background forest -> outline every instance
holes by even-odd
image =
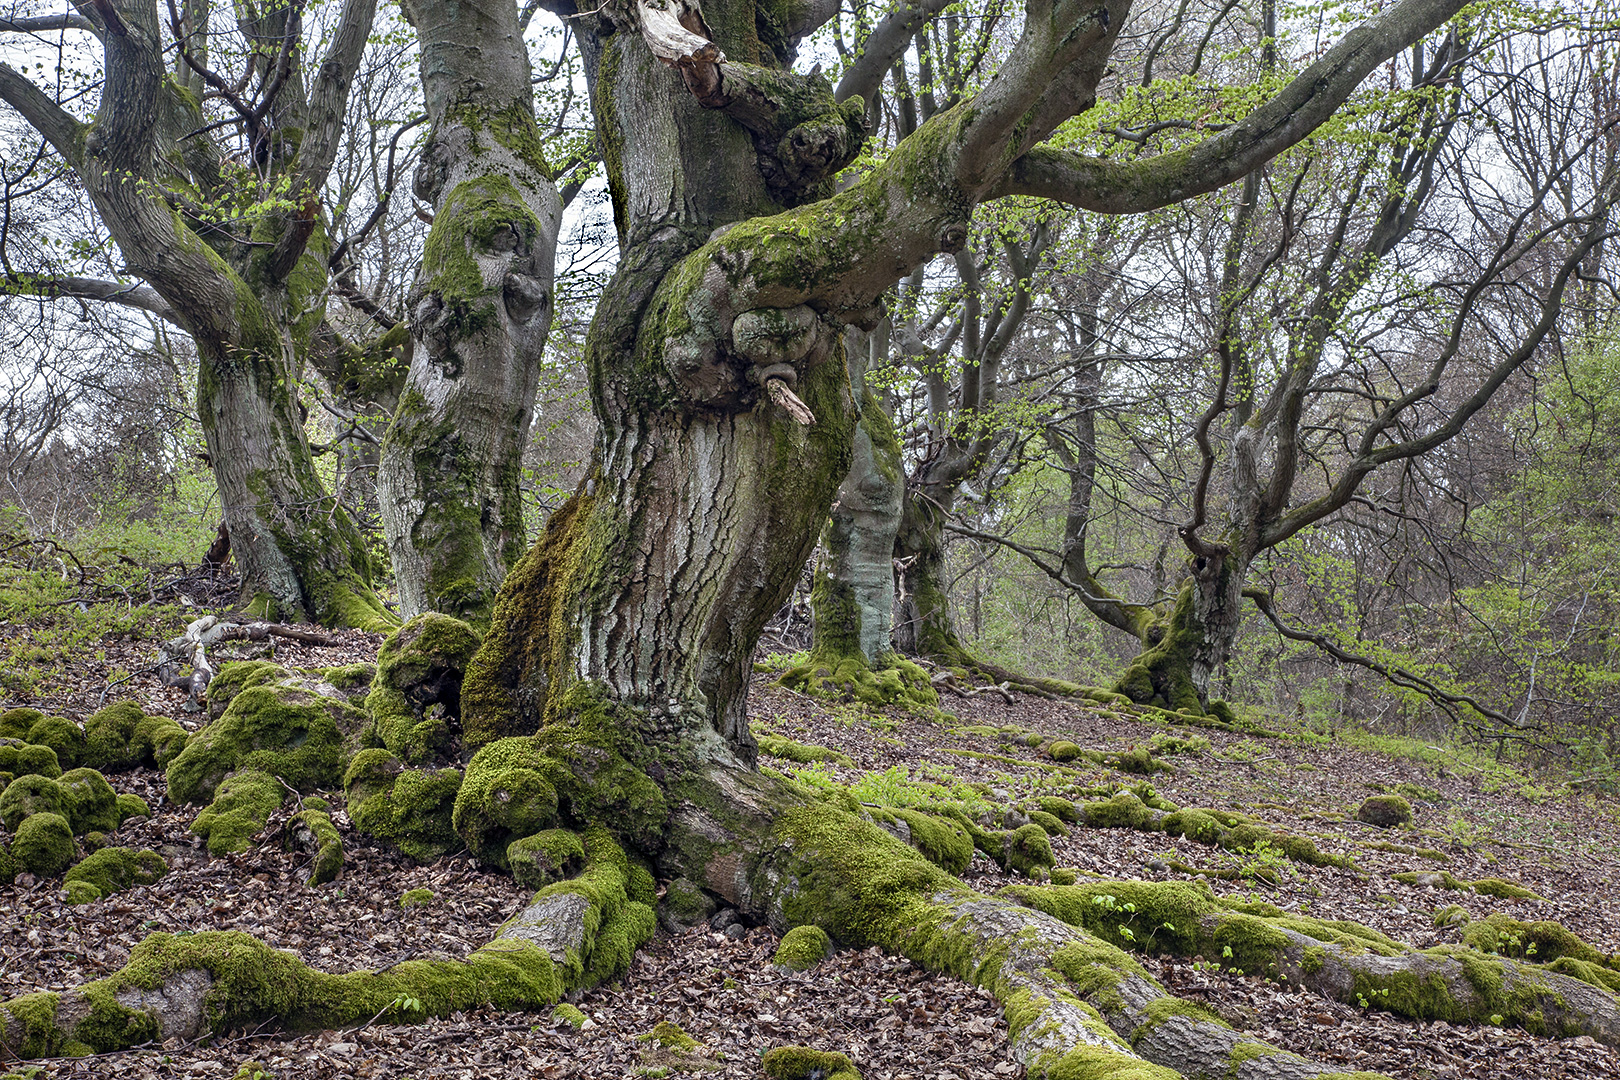
[[[846,339],[855,375],[893,432],[901,492],[891,554],[877,558],[878,591],[897,589],[894,646],[1002,681],[1043,677],[1110,688],[1151,640],[1144,613],[1164,619],[1205,545],[1247,536],[1237,588],[1251,593],[1207,695],[1257,713],[1352,729],[1479,742],[1608,785],[1620,752],[1620,325],[1616,323],[1612,191],[1620,118],[1620,78],[1607,7],[1583,12],[1489,4],[1380,69],[1315,133],[1242,181],[1141,215],[1083,211],[1027,196],[982,205],[956,255],[938,256],[886,295],[882,320]],[[6,611],[116,597],[206,605],[173,584],[201,564],[225,517],[198,402],[199,347],[131,268],[73,167],[14,110],[0,111],[0,546],[17,583],[29,582]],[[319,484],[356,527],[363,561],[390,563],[379,476],[391,422],[405,398],[430,225],[446,211],[420,179],[427,130],[416,37],[395,9],[379,11],[357,68],[319,194],[326,237],[315,347],[293,364],[298,417]],[[1357,4],[1138,4],[1100,85],[1097,105],[1064,125],[1054,142],[1125,162],[1221,133],[1300,70]],[[561,205],[553,314],[521,436],[523,532],[536,537],[590,460],[594,423],[583,359],[586,328],[617,260],[619,238],[577,43],[567,21],[528,5],[521,12],[533,67],[536,119]],[[867,100],[868,141],[843,182],[871,170],[920,125],[983,86],[1015,37],[1021,12],[995,0],[947,7],[922,28],[855,2],[801,46],[841,97]],[[255,235],[295,204],[248,117],[274,100],[277,65],[287,66],[281,8],[206,23],[206,3],[161,14],[191,49],[170,55],[171,78],[190,88],[224,166],[205,195],[181,209],[200,233]],[[0,22],[13,70],[45,87],[68,116],[88,107],[103,76],[91,34],[47,5],[13,4]],[[769,627],[766,652],[807,653],[813,647],[811,585],[848,557],[836,513],[873,512],[847,489],[799,591]],[[316,56],[337,32],[335,8],[296,11],[300,48]],[[50,678],[14,641],[3,679]],[[893,64],[862,63],[872,40],[901,35]]]

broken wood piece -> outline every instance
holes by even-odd
[[[781,407],[796,421],[802,425],[809,426],[816,422],[815,416],[809,408],[781,378],[770,378],[765,381],[766,391],[771,400]]]

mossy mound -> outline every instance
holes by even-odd
[[[648,870],[632,862],[607,830],[595,825],[581,835],[586,855],[586,868],[578,877],[546,886],[535,894],[529,910],[556,907],[579,910],[585,933],[580,951],[569,950],[560,968],[563,979],[569,986],[592,986],[626,971],[636,949],[651,938],[657,924],[652,905],[656,902],[656,886]]]
[[[222,716],[195,734],[166,770],[169,800],[179,803],[203,803],[213,798],[215,789],[228,774],[240,770],[257,770],[276,776],[301,792],[338,786],[342,780],[352,740],[366,721],[363,714],[341,697],[324,697],[298,685],[251,685],[235,695]]]
[[[507,864],[515,880],[526,888],[537,890],[577,874],[585,866],[585,850],[579,835],[567,829],[548,829],[514,841],[508,845],[506,853]]]
[[[170,718],[157,716],[144,716],[136,725],[133,735],[132,748],[140,754],[137,764],[150,765],[164,770],[184,749],[191,734]]]
[[[452,760],[459,751],[461,728],[461,686],[468,664],[481,643],[480,635],[468,624],[444,614],[426,613],[413,618],[387,639],[378,654],[376,674],[366,703],[373,722],[368,736],[410,765]]]
[[[1497,878],[1486,878],[1473,881],[1467,881],[1457,878],[1448,871],[1407,871],[1394,874],[1394,880],[1409,885],[1444,889],[1454,891],[1469,891],[1501,899],[1544,899],[1531,890],[1512,882]]]
[[[356,754],[343,780],[350,818],[356,829],[393,845],[418,863],[428,863],[465,846],[452,824],[453,809],[462,783],[462,774],[456,769],[429,770],[405,769],[402,761],[387,751],[376,747]]]
[[[480,749],[470,761],[451,813],[454,830],[479,860],[506,869],[506,851],[511,842],[549,829],[558,823],[558,793],[549,777],[559,777],[559,763],[542,752],[532,738],[518,737],[499,740]]]
[[[1369,797],[1362,802],[1355,815],[1357,821],[1383,828],[1390,828],[1410,822],[1412,818],[1412,809],[1410,803],[1400,795],[1386,794]]]
[[[576,1030],[581,1029],[587,1021],[586,1015],[574,1005],[567,1003],[561,1003],[554,1008],[551,1013],[551,1019],[554,1024],[566,1024]]]
[[[805,1046],[784,1046],[767,1051],[762,1055],[761,1068],[765,1076],[773,1080],[860,1080],[860,1075],[847,1056],[841,1053],[816,1050]]]
[[[24,740],[32,744],[49,746],[55,751],[59,762],[63,769],[72,769],[82,763],[86,743],[84,731],[74,722],[58,716],[43,716],[29,728]]]
[[[962,874],[971,862],[975,847],[973,834],[961,820],[909,808],[886,807],[872,812],[873,819],[898,835],[931,862],[952,874]]]
[[[861,655],[829,656],[813,653],[808,662],[792,667],[779,678],[779,684],[789,689],[826,700],[860,703],[877,707],[901,707],[923,715],[933,715],[939,709],[939,697],[926,671],[915,663],[893,652],[882,655],[872,667]]]
[[[666,1049],[683,1052],[688,1052],[698,1049],[701,1044],[677,1025],[669,1021],[659,1021],[650,1031],[636,1037],[639,1042],[649,1042]]]
[[[27,743],[19,739],[3,739],[0,743],[0,788],[19,776],[36,775],[53,779],[60,776],[63,771],[55,750],[47,746]]]
[[[1461,940],[1464,945],[1482,952],[1548,964],[1565,957],[1601,967],[1616,968],[1616,958],[1601,952],[1558,923],[1546,920],[1524,922],[1501,913],[1494,913],[1484,919],[1467,924],[1461,930]]]
[[[1055,796],[1041,796],[1035,800],[1035,805],[1042,811],[1055,817],[1066,824],[1077,824],[1081,821],[1078,807],[1071,800]]]
[[[150,807],[143,798],[132,793],[118,793],[115,799],[120,824],[134,817],[150,817]]]
[[[40,877],[55,877],[72,865],[78,854],[68,820],[60,814],[49,812],[37,812],[27,817],[16,830],[10,848],[10,854],[18,870],[32,873]]]
[[[145,810],[144,804],[137,799],[120,804],[117,795],[99,772],[86,768],[76,768],[53,780],[39,775],[21,776],[11,782],[0,795],[0,823],[14,833],[28,817],[41,813],[55,813],[68,820],[74,834],[114,831],[126,817]]]
[[[292,671],[270,661],[255,660],[251,661],[233,661],[222,664],[213,679],[209,682],[206,693],[209,718],[216,721],[223,715],[231,702],[241,691],[250,687],[273,684],[292,677]]]
[[[125,816],[121,811],[116,793],[101,773],[93,769],[81,767],[64,772],[56,782],[66,794],[67,816],[76,834],[97,831],[110,833],[116,830]]]
[[[803,764],[826,761],[849,767],[855,763],[849,756],[839,751],[816,745],[802,744],[781,736],[770,734],[761,734],[756,736],[759,751],[762,755]]]
[[[144,711],[131,702],[120,702],[105,707],[90,716],[84,723],[85,744],[82,759],[84,764],[105,772],[122,772],[142,764],[142,754],[134,745],[136,728],[145,717]]]
[[[1047,833],[1039,824],[1030,823],[1011,831],[1007,837],[1005,866],[1008,870],[1032,877],[1044,877],[1054,864],[1054,856]]]
[[[435,895],[432,890],[425,888],[412,888],[402,893],[399,899],[399,905],[403,910],[430,904],[435,900]]]
[[[1046,831],[1049,836],[1061,837],[1069,834],[1069,829],[1058,817],[1040,810],[1035,810],[1028,812],[1031,822],[1038,825]]]
[[[0,738],[10,738],[25,741],[27,734],[34,724],[45,717],[44,713],[36,709],[25,707],[13,707],[0,712]]]
[[[833,943],[827,933],[816,925],[804,925],[790,929],[782,938],[773,958],[773,965],[790,972],[802,972],[817,966],[833,952]]]
[[[154,884],[168,872],[168,865],[156,851],[123,847],[104,847],[93,852],[66,873],[64,883],[81,882],[94,888],[97,894],[89,899],[99,899],[134,887]]]
[[[327,811],[307,807],[293,816],[289,824],[289,840],[312,856],[307,884],[315,886],[336,880],[344,865],[344,851],[340,834]]]
[[[277,778],[261,771],[248,769],[230,776],[218,785],[213,802],[199,813],[191,826],[191,831],[205,838],[210,854],[219,855],[246,850],[251,844],[251,838],[264,828],[270,816],[282,803],[286,790]]]

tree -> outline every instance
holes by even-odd
[[[258,609],[285,618],[309,618],[340,625],[385,625],[391,621],[372,589],[373,563],[349,515],[326,492],[313,464],[296,390],[303,365],[323,332],[329,239],[319,193],[333,163],[350,85],[374,16],[374,0],[353,0],[334,13],[320,63],[306,67],[302,10],[287,3],[245,13],[236,24],[242,43],[234,50],[216,44],[206,2],[171,11],[169,44],[154,2],[103,0],[68,14],[9,21],[10,32],[73,31],[100,41],[101,91],[93,117],[83,122],[11,66],[0,63],[0,98],[15,109],[74,173],[129,268],[146,286],[24,273],[8,279],[9,290],[102,299],[155,312],[193,336],[199,352],[198,408],[246,598]],[[214,136],[223,125],[242,131],[242,156],[234,158]],[[230,110],[227,121],[210,123],[203,102],[218,100]],[[239,64],[242,75],[215,70],[218,61]]]

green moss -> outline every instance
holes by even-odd
[[[37,812],[28,816],[15,831],[9,851],[19,870],[30,872],[40,877],[54,877],[67,869],[77,856],[72,830],[66,818],[52,812]]]
[[[824,930],[814,925],[804,925],[793,928],[783,936],[772,962],[777,966],[793,972],[806,971],[818,965],[831,954],[833,947],[831,939]]]
[[[26,818],[34,814],[46,812],[67,816],[69,804],[68,794],[56,781],[37,774],[19,776],[10,782],[0,794],[0,823],[8,830],[15,833]]]
[[[429,863],[464,846],[452,823],[452,811],[463,780],[459,770],[404,770],[402,763],[385,749],[367,749],[355,755],[344,778],[349,815],[356,829],[390,843],[418,863]]]
[[[1193,582],[1183,585],[1169,619],[1150,628],[1147,640],[1158,639],[1132,662],[1114,689],[1139,704],[1180,711],[1199,717],[1205,713],[1204,703],[1191,679],[1192,650],[1202,642],[1206,630],[1197,615]],[[1231,574],[1231,566],[1223,564],[1221,575]]]
[[[250,768],[231,776],[218,785],[214,801],[197,815],[191,826],[191,831],[205,838],[210,853],[220,855],[246,850],[251,844],[252,837],[263,829],[272,813],[281,806],[286,790],[274,776]]]
[[[1069,741],[1056,741],[1047,748],[1047,753],[1054,761],[1063,762],[1070,762],[1082,756],[1083,750],[1076,744]]]
[[[1030,822],[1040,826],[1051,836],[1061,837],[1068,835],[1069,829],[1060,819],[1053,815],[1040,810],[1029,811]]]
[[[89,855],[66,873],[64,881],[68,883],[82,881],[95,887],[99,898],[136,886],[152,885],[167,873],[167,864],[157,852],[123,847],[104,847]]]
[[[853,766],[854,762],[849,756],[839,751],[820,746],[803,744],[784,737],[770,734],[761,734],[756,737],[760,753],[766,756],[806,764],[821,761],[829,761],[848,767]]]
[[[1096,1046],[1083,1046],[1069,1050],[1054,1061],[1043,1062],[1044,1076],[1049,1080],[1180,1080],[1182,1074],[1171,1069],[1144,1061],[1123,1052]]]
[[[85,735],[78,725],[62,717],[46,716],[36,721],[27,732],[26,741],[33,744],[49,746],[55,751],[59,762],[64,769],[70,769],[80,764],[85,750]]]
[[[136,724],[132,738],[132,750],[139,755],[139,764],[149,764],[161,769],[165,769],[184,748],[190,736],[186,730],[170,718],[154,716],[143,716]]]
[[[344,851],[340,834],[326,811],[304,808],[291,819],[292,835],[297,836],[300,830],[307,830],[312,845],[315,849],[307,883],[312,886],[328,883],[338,876],[344,866]]]
[[[1501,913],[1494,913],[1486,918],[1466,925],[1461,932],[1461,940],[1464,945],[1482,952],[1547,963],[1566,957],[1601,966],[1611,966],[1612,958],[1604,954],[1558,923],[1550,921],[1523,922]]]
[[[679,878],[670,882],[665,891],[660,908],[660,914],[666,925],[673,924],[677,928],[694,927],[704,922],[716,911],[716,904],[703,890],[686,878]]]
[[[76,834],[92,831],[114,832],[123,819],[117,800],[117,795],[101,773],[93,769],[81,767],[64,772],[56,783],[64,795],[65,813]]]
[[[561,1003],[554,1008],[551,1014],[551,1018],[554,1024],[564,1023],[577,1030],[581,1028],[587,1019],[586,1015],[576,1007],[567,1003]]]
[[[649,1042],[666,1049],[689,1053],[699,1048],[701,1044],[678,1026],[668,1021],[658,1021],[651,1031],[638,1036],[638,1041]]]
[[[56,1025],[55,1019],[60,998],[58,994],[39,992],[20,996],[0,1003],[0,1037],[10,1054],[22,1058],[40,1058],[54,1056],[60,1052],[66,1039],[64,1034]]]
[[[216,720],[223,714],[230,703],[242,690],[255,686],[270,685],[292,676],[291,671],[270,661],[255,660],[251,661],[235,661],[224,663],[209,684],[207,690],[207,704],[210,718]]]
[[[1061,821],[1070,824],[1077,824],[1081,821],[1079,810],[1071,800],[1054,796],[1041,796],[1035,802],[1041,811],[1052,815]]]
[[[549,829],[511,842],[506,849],[506,862],[515,880],[527,889],[537,890],[578,873],[585,863],[585,850],[579,835],[566,829]]]
[[[762,1055],[761,1070],[771,1080],[859,1080],[859,1075],[847,1056],[841,1053],[817,1050],[803,1046],[784,1046],[767,1051]]]
[[[457,749],[455,735],[460,723],[460,688],[470,659],[482,641],[472,626],[449,616],[430,612],[413,618],[387,639],[379,652],[375,679],[366,703],[379,742],[407,764],[418,765],[455,756]]]
[[[233,697],[221,717],[195,734],[166,770],[170,800],[179,803],[199,803],[212,799],[215,787],[231,772],[246,769],[275,775],[300,792],[339,786],[345,773],[350,739],[366,721],[364,715],[344,700],[324,697],[295,687],[260,685],[246,687]]]
[[[1540,900],[1544,899],[1531,890],[1512,882],[1497,878],[1486,878],[1471,882],[1470,886],[1476,893],[1501,899],[1529,899]]]
[[[435,894],[431,889],[423,888],[412,888],[403,892],[399,899],[399,906],[404,909],[427,905],[433,903],[435,899]]]
[[[506,865],[506,850],[512,841],[552,828],[558,822],[558,794],[546,774],[557,775],[560,770],[556,762],[541,752],[530,738],[509,738],[489,744],[473,755],[453,806],[452,823],[457,834],[479,859],[504,869]]]
[[[272,1019],[288,1030],[352,1026],[385,1015],[396,1022],[450,1014],[489,1003],[501,1009],[535,1008],[555,1003],[563,990],[554,966],[544,951],[526,942],[497,939],[461,961],[409,960],[376,973],[366,971],[335,975],[311,970],[291,954],[277,951],[244,933],[211,931],[187,935],[153,934],[136,946],[122,971],[81,988],[83,1005],[70,1032],[57,1028],[56,1001],[24,1002],[29,1048],[51,1053],[72,1040],[104,1053],[156,1039],[158,1027],[150,1015],[119,1004],[117,997],[124,990],[158,991],[174,974],[189,970],[205,970],[214,982],[204,1001],[210,1031],[257,1027]],[[19,999],[0,1005],[0,1018],[18,1015]],[[399,1004],[404,1000],[419,1004],[419,1009]]]
[[[948,818],[911,809],[887,808],[884,812],[904,822],[908,827],[911,845],[931,862],[952,874],[962,874],[971,862],[975,846],[973,836],[961,822]]]
[[[1132,1031],[1129,1042],[1134,1046],[1164,1022],[1174,1017],[1184,1017],[1200,1023],[1229,1029],[1230,1025],[1205,1006],[1175,997],[1163,996],[1149,1001],[1143,1010],[1147,1017]],[[1234,1050],[1234,1057],[1228,1057],[1229,1062],[1233,1060],[1238,1049],[1249,1044],[1240,1043]],[[1267,1047],[1268,1052],[1275,1053],[1275,1049]]]
[[[44,713],[36,709],[25,707],[13,707],[0,712],[0,738],[10,738],[26,741],[26,736],[34,724],[45,717]]]
[[[1326,966],[1326,950],[1320,946],[1307,946],[1302,953],[1301,968],[1304,972],[1312,974],[1319,972]]]
[[[1128,792],[1120,792],[1108,800],[1088,802],[1080,806],[1081,819],[1086,826],[1094,828],[1110,828],[1151,829],[1155,819],[1154,813],[1135,794]]]
[[[121,702],[102,708],[87,719],[84,727],[85,743],[83,757],[84,764],[102,771],[123,771],[142,764],[143,755],[135,743],[135,730],[145,714],[138,706],[129,702]]]
[[[580,954],[569,953],[562,966],[563,981],[572,986],[596,985],[626,971],[636,948],[650,938],[657,924],[651,907],[631,897],[631,866],[623,850],[606,829],[595,825],[582,834],[587,863],[586,869],[576,878],[549,885],[536,892],[534,903],[565,893],[578,896],[589,902],[583,916],[584,938]]]
[[[1164,819],[1163,828],[1168,835],[1185,837],[1200,843],[1211,845],[1217,845],[1226,828],[1207,811],[1194,808],[1188,808],[1171,813]]]
[[[893,652],[883,654],[870,665],[860,653],[836,654],[823,645],[820,652],[813,651],[808,662],[791,668],[779,678],[780,684],[801,693],[828,700],[856,702],[876,707],[902,707],[920,715],[937,715],[939,698],[926,671],[916,664]],[[823,618],[818,613],[818,627]]]
[[[1031,823],[1013,830],[1007,840],[1007,849],[1006,865],[1009,870],[1028,876],[1041,876],[1054,865],[1054,858],[1048,834],[1039,824]]]
[[[0,743],[0,775],[7,774],[12,778],[28,775],[36,775],[53,779],[60,776],[63,771],[55,751],[47,746],[26,743],[18,740]]]
[[[150,817],[150,808],[144,799],[131,793],[116,794],[115,805],[120,823],[134,817]]]
[[[1379,795],[1368,798],[1361,804],[1356,813],[1356,820],[1384,828],[1388,828],[1409,822],[1412,818],[1412,809],[1407,800],[1399,795]]]
[[[64,880],[65,901],[71,905],[80,905],[93,902],[102,899],[105,894],[97,885],[85,880]]]

